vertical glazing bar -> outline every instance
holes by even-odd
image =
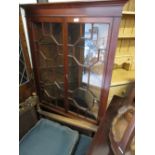
[[[79,66],[78,71],[78,87],[80,87],[82,78],[82,68],[83,67]],[[84,53],[83,49],[80,49],[79,57],[80,59],[80,63],[83,64],[83,61],[82,63],[83,59]],[[83,29],[82,31],[83,26],[81,22],[80,24],[80,37],[84,36],[83,35]],[[83,55],[82,53],[83,51]]]
[[[42,21],[41,26],[42,34],[45,36],[44,23]]]
[[[50,25],[50,34],[53,35],[53,27],[51,22]]]
[[[68,35],[68,25],[66,21],[64,21],[63,26],[63,44],[64,58],[64,90],[65,104],[65,108],[66,112],[67,112],[69,108],[68,99],[68,39],[67,41]]]
[[[83,35],[83,28],[82,30],[83,26],[81,22],[80,24],[80,37],[84,36]]]

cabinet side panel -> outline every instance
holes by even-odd
[[[40,92],[39,81],[39,76],[38,78],[39,74],[39,73],[37,69],[37,58],[35,46],[33,42],[34,42],[33,35],[33,23],[32,23],[30,18],[27,18],[27,25],[29,37],[30,46],[31,50],[31,54],[32,58],[33,62],[32,60],[33,66],[33,70],[35,78],[35,85],[37,92],[38,96],[40,96]]]
[[[105,74],[106,76],[104,82],[104,86],[102,90],[101,97],[101,103],[99,111],[99,121],[100,121],[102,117],[103,117],[106,111],[107,106],[107,102],[109,91],[111,80],[113,65],[115,54],[116,47],[117,43],[117,40],[119,28],[120,22],[120,18],[116,17],[117,18],[114,18],[113,22],[111,38],[110,43],[110,47],[107,57],[106,67]]]

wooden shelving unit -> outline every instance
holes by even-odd
[[[121,20],[119,32],[117,45],[115,59],[114,66],[118,66],[118,68],[114,67],[113,72],[111,83],[111,86],[109,94],[108,102],[110,103],[111,99],[112,99],[113,95],[118,95],[122,97],[126,96],[128,89],[129,88],[131,83],[134,81],[135,77],[135,0],[129,0],[126,4],[123,9],[122,16],[122,20]],[[128,69],[124,69],[120,67],[125,63],[129,64],[129,68]]]
[[[118,70],[114,70],[113,73],[112,82],[111,87],[119,86],[124,84],[128,84],[132,82],[133,81],[134,81],[135,74],[134,70],[130,70],[128,71],[124,69],[116,69]],[[117,76],[120,75],[122,76]]]
[[[118,38],[119,39],[134,39],[135,37],[135,35],[131,34],[133,35],[125,35],[127,36],[123,35],[119,35]]]
[[[123,11],[122,14],[125,15],[135,15],[135,11]]]

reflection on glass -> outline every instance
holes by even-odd
[[[68,43],[69,50],[68,54],[69,62],[69,76],[68,80],[69,84],[69,99],[71,103],[70,104],[83,111],[88,115],[96,118],[97,117],[98,109],[98,103],[100,96],[100,91],[102,83],[103,78],[104,59],[105,54],[107,45],[108,32],[109,26],[108,24],[96,24],[98,23],[92,24],[91,23],[83,24],[72,23],[68,25],[68,30],[69,34]]]
[[[84,58],[85,62],[83,62],[87,65],[92,65],[89,73],[86,71],[87,72],[83,73],[82,80],[83,82],[88,83],[85,81],[88,81],[87,79],[89,78],[89,84],[92,85],[99,87],[101,87],[102,81],[103,67],[104,59],[104,55],[106,48],[108,32],[108,24],[85,24],[85,29],[84,36],[86,39],[85,38],[84,54]],[[88,75],[90,74],[90,78]]]

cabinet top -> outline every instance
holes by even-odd
[[[71,8],[86,7],[94,7],[103,6],[118,5],[123,5],[129,0],[88,0],[90,1],[86,0],[79,0],[81,1],[60,2],[44,3],[24,4],[20,4],[20,8],[21,7],[25,9],[43,9],[58,8]]]

